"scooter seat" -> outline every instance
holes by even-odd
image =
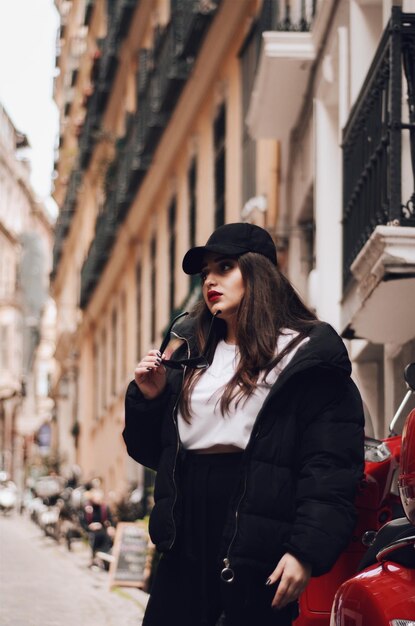
[[[394,541],[415,535],[415,528],[405,517],[393,520],[384,525],[377,533],[374,541],[360,562],[357,571],[359,572],[372,565],[377,563],[376,554],[382,549]],[[387,559],[410,569],[415,567],[415,550],[411,545],[410,549],[403,547],[393,552]]]

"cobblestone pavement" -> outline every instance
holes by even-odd
[[[76,542],[71,553],[65,547],[46,537],[36,525],[25,517],[15,514],[7,517],[0,516],[0,626],[140,626],[147,597],[141,590],[130,588],[116,588],[110,592],[108,584],[109,578],[108,572],[88,568],[89,558],[89,550],[80,542]]]

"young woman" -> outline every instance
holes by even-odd
[[[214,626],[221,618],[227,626],[287,626],[297,616],[297,600],[311,577],[327,573],[348,541],[355,523],[354,495],[363,467],[363,412],[360,396],[350,377],[351,366],[343,342],[332,328],[308,310],[277,266],[276,250],[270,234],[258,226],[238,223],[222,226],[213,233],[205,246],[189,249],[182,262],[186,274],[200,274],[203,298],[191,315],[168,332],[160,351],[152,350],[139,362],[126,394],[126,423],[123,435],[129,454],[138,462],[157,471],[149,534],[162,554],[146,612],[143,626]],[[166,347],[169,338],[175,338],[177,348],[172,355]]]

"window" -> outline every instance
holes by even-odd
[[[49,373],[47,369],[47,363],[39,363],[38,367],[37,376],[37,387],[36,391],[37,395],[44,398],[48,397],[49,391],[49,387],[50,377]]]
[[[256,142],[250,137],[247,125],[245,121],[247,116],[251,95],[253,88],[256,71],[259,50],[257,32],[259,26],[255,25],[244,44],[240,53],[240,57],[242,81],[242,122],[243,126],[242,133],[242,196],[243,204],[256,195]]]
[[[107,393],[106,395],[107,387],[107,334],[104,328],[101,335],[101,360],[101,380],[100,389],[101,395],[100,410],[101,408],[100,414],[106,408],[107,400]]]
[[[156,240],[154,236],[151,241],[150,248],[150,287],[151,291],[150,302],[151,302],[150,307],[151,307],[150,312],[151,317],[150,320],[150,328],[151,342],[154,343],[156,338]]]
[[[141,333],[142,329],[141,320],[141,302],[142,280],[142,269],[141,262],[138,262],[136,266],[136,360],[140,361],[142,357],[141,340]]]
[[[193,159],[190,166],[188,173],[188,182],[189,204],[189,248],[196,246],[196,227],[197,211],[196,188],[196,164],[195,159]]]
[[[0,328],[0,370],[7,370],[9,367],[9,328],[5,325],[1,325]]]
[[[169,304],[170,316],[174,310],[175,286],[175,275],[176,253],[176,200],[174,199],[171,203],[169,209],[168,223],[169,231],[169,269],[170,273],[169,296]]]
[[[111,387],[111,394],[114,395],[116,394],[117,384],[117,371],[118,349],[118,339],[117,335],[118,331],[118,316],[115,308],[112,313],[111,322]]]
[[[214,123],[214,153],[215,163],[214,167],[215,189],[215,229],[225,223],[225,201],[226,191],[225,187],[226,183],[226,146],[225,142],[226,134],[226,107],[222,103]]]
[[[121,353],[120,357],[121,366],[120,371],[121,383],[123,383],[127,374],[127,320],[126,299],[126,295],[124,291],[121,298]]]
[[[94,404],[94,411],[95,419],[98,420],[100,416],[100,387],[101,383],[100,364],[100,353],[98,343],[96,340],[93,345],[93,382]]]
[[[308,218],[310,219],[305,219],[299,223],[299,226],[301,234],[301,262],[304,273],[308,275],[315,266],[315,223],[313,217]]]

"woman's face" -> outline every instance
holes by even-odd
[[[241,272],[236,259],[231,257],[226,257],[222,255],[214,253],[207,253],[204,260],[204,265],[201,272],[202,288],[203,297],[211,313],[214,314],[220,309],[221,313],[217,315],[226,321],[230,321],[235,315],[245,292],[245,288]]]

